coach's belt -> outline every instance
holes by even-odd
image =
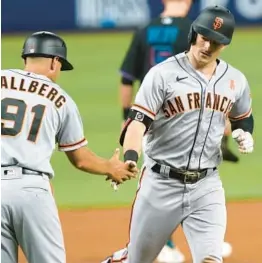
[[[29,169],[27,168],[16,166],[1,166],[1,179],[8,179],[15,178],[19,178],[19,171],[20,173],[20,174],[33,175],[41,176],[50,178],[49,177],[49,175],[45,173],[34,170]]]
[[[178,171],[171,168],[170,168],[167,175],[168,177],[173,179],[177,179],[186,184],[193,184],[202,179],[207,175],[208,171],[215,171],[216,169],[217,168],[205,169],[197,171]],[[163,167],[159,164],[155,164],[151,169],[155,172],[159,174],[161,174],[161,167]]]

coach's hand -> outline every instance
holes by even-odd
[[[137,167],[134,167],[134,165],[127,162],[125,163],[119,160],[120,154],[120,150],[118,149],[116,149],[114,154],[109,161],[109,171],[108,175],[107,180],[111,180],[119,184],[123,183],[124,181],[129,180],[133,178],[136,178],[138,171]]]
[[[254,146],[254,141],[252,135],[248,132],[246,132],[241,129],[237,129],[232,132],[232,137],[238,144],[240,153],[247,154],[253,152]]]

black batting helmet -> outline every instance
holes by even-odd
[[[201,11],[199,15],[192,24],[191,27],[188,38],[190,44],[194,44],[196,39],[196,34],[200,34],[211,40],[215,41],[221,44],[227,45],[231,42],[235,26],[235,20],[233,15],[227,8],[220,6],[216,5],[208,7]]]
[[[33,33],[32,35],[28,37],[24,43],[22,53],[22,58],[31,57],[47,57],[49,58],[58,57],[62,65],[61,70],[63,71],[68,70],[72,70],[73,68],[72,64],[67,60],[67,48],[65,43],[63,39],[57,35],[53,33],[44,31],[40,31],[40,32]]]

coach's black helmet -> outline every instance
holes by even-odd
[[[208,7],[203,10],[192,24],[191,29],[189,35],[189,42],[190,44],[195,42],[197,34],[200,34],[211,40],[215,41],[221,44],[227,45],[231,42],[235,26],[235,20],[233,15],[227,8],[220,6],[217,5]]]
[[[61,70],[63,71],[68,70],[72,70],[73,68],[72,64],[67,60],[67,48],[65,43],[63,39],[57,35],[53,33],[44,31],[40,31],[40,32],[33,33],[32,35],[27,38],[24,44],[22,52],[22,58],[31,57],[47,57],[49,58],[58,57],[62,65]]]

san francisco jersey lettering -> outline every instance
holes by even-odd
[[[220,143],[224,132],[226,117],[235,120],[251,115],[251,102],[249,85],[244,75],[236,69],[222,60],[219,61],[216,71],[211,80],[207,80],[203,74],[193,69],[189,62],[185,53],[181,53],[153,67],[146,76],[137,94],[133,108],[142,112],[155,120],[149,129],[146,150],[147,155],[157,161],[173,167],[186,169],[202,169],[211,167],[215,167],[221,162]]]

